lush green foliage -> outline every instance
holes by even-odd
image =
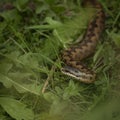
[[[120,102],[119,104],[120,95],[119,91],[120,87],[120,56],[119,52],[120,42],[120,22],[120,7],[119,0],[109,2],[109,0],[100,0],[103,6],[107,16],[106,21],[106,26],[105,30],[102,35],[101,40],[94,55],[85,62],[96,71],[97,75],[97,81],[93,84],[87,85],[79,82],[67,76],[63,75],[60,71],[62,60],[61,62],[60,56],[61,50],[64,49],[71,43],[81,39],[87,26],[87,23],[92,15],[94,14],[94,9],[90,8],[82,8],[80,0],[61,0],[34,0],[34,2],[31,0],[21,0],[11,1],[12,4],[7,5],[10,0],[5,0],[0,3],[1,8],[0,17],[0,106],[0,119],[5,120],[14,120],[12,119],[21,120],[104,120],[102,119],[111,120],[120,120]],[[14,6],[14,9],[10,9],[11,6]]]

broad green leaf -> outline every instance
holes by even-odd
[[[12,81],[11,83],[12,80],[6,76],[0,73],[0,81],[6,88],[10,88],[12,85]]]
[[[9,63],[2,62],[0,65],[0,73],[6,74],[12,67],[13,65]]]
[[[38,4],[37,4],[36,8],[36,12],[35,10],[36,14],[40,14],[42,12],[46,10],[49,10],[49,6],[48,5],[41,2]]]
[[[19,57],[19,59],[22,63],[23,64],[30,67],[31,68],[37,68],[39,66],[38,61],[34,55],[31,54],[33,53],[29,53],[25,54]]]
[[[21,83],[18,79],[18,82],[16,77],[16,80],[14,80],[11,78],[0,73],[0,82],[4,84],[3,85],[7,88],[11,88],[10,87],[14,86],[19,93],[23,93],[28,92],[38,95],[40,95],[41,91],[41,89],[42,85],[36,85],[38,84],[34,82],[30,83],[24,83],[22,80]]]
[[[65,100],[71,98],[69,97],[79,95],[79,90],[77,85],[71,80],[69,83],[69,86],[65,88],[63,96],[63,100],[64,98]]]
[[[50,115],[62,115],[66,113],[64,110],[66,110],[64,109],[68,107],[68,102],[63,100],[54,100],[53,104],[51,106],[50,111]],[[63,111],[64,111],[64,112],[63,113]]]
[[[56,86],[55,88],[56,92],[60,95],[64,92],[63,91],[60,87]]]
[[[27,107],[26,105],[17,100],[13,99],[9,97],[0,97],[0,104],[3,108],[10,116],[16,120],[33,120],[34,116],[34,114],[32,110],[28,108]]]
[[[15,3],[16,6],[19,11],[25,11],[26,9],[26,5],[29,0],[17,0]]]
[[[49,102],[53,102],[54,100],[58,100],[60,98],[54,94],[50,92],[47,92],[43,94],[46,101],[47,100]]]
[[[12,52],[9,54],[4,55],[9,59],[15,61],[13,60],[17,60],[18,56],[20,55],[20,51],[17,50]]]
[[[35,79],[35,77],[32,72],[26,72],[24,69],[23,71],[19,71],[11,72],[8,73],[8,77],[14,80],[15,81],[19,81],[20,83],[20,80],[23,84],[23,82],[27,83],[31,83],[29,82],[33,80],[29,78],[31,78]],[[28,80],[27,81],[27,79],[28,79]]]
[[[19,93],[23,93],[28,92],[38,95],[42,94],[41,93],[42,85],[43,84],[39,85],[32,83],[34,84],[21,84],[17,86],[14,85],[14,86]]]
[[[18,21],[22,18],[21,17],[18,13],[17,10],[9,10],[11,11],[6,11],[2,13],[0,13],[0,17],[1,15],[6,21],[10,21],[14,20],[16,24],[18,22],[20,22]]]

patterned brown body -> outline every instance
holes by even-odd
[[[63,60],[66,65],[66,66],[62,68],[62,72],[79,80],[86,83],[92,83],[95,79],[95,73],[93,72],[82,64],[81,61],[89,56],[94,53],[97,43],[100,37],[101,32],[102,32],[104,27],[105,15],[102,7],[99,3],[94,1],[92,4],[93,7],[95,7],[97,12],[96,13],[95,17],[89,22],[87,30],[83,38],[82,42],[78,43],[78,44],[71,47],[64,51],[62,56]],[[89,2],[91,1],[89,0],[88,0]],[[77,71],[77,75],[76,73]]]

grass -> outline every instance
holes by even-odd
[[[119,29],[120,25],[119,23],[120,17],[120,9],[119,0],[109,2],[109,0],[100,0],[104,8],[106,15],[106,22],[105,29],[101,37],[94,56],[92,56],[86,61],[90,67],[94,69],[97,73],[97,77],[95,83],[88,85],[77,81],[67,76],[63,75],[60,71],[61,65],[62,63],[60,55],[62,50],[67,48],[69,45],[67,44],[75,43],[76,41],[81,39],[87,27],[87,24],[91,17],[94,13],[94,9],[88,8],[83,8],[81,5],[81,1],[65,0],[62,1],[58,0],[37,0],[33,1],[27,0],[18,0],[14,1],[6,0],[0,3],[1,8],[0,17],[0,87],[0,118],[3,120],[55,120],[99,120],[103,119],[110,120],[120,120],[120,111],[119,104],[120,95],[119,91],[120,87],[120,57],[119,53],[120,41]]]

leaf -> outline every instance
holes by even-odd
[[[3,85],[7,88],[10,88],[12,85],[12,83],[10,79],[6,76],[0,73],[0,82],[4,84]]]
[[[116,46],[120,47],[120,33],[116,34],[118,33],[112,33],[111,36],[116,45]]]
[[[22,81],[20,82],[31,83],[29,81],[30,77],[31,78],[35,79],[35,75],[34,77],[32,72],[27,72],[24,70],[22,71],[18,72],[20,71],[10,72],[8,73],[8,77],[14,80],[15,81],[20,81],[18,82]],[[18,76],[19,76],[19,77],[18,78]],[[27,79],[28,79],[28,80],[27,81]],[[32,80],[30,80],[30,81],[31,81]]]
[[[0,65],[0,73],[6,74],[12,67],[13,65],[9,63],[2,62]]]
[[[65,88],[63,96],[63,100],[64,98],[65,100],[70,98],[71,96],[75,96],[79,94],[79,90],[77,84],[76,86],[72,80],[69,82],[69,86]]]
[[[0,13],[0,17],[1,15],[6,21],[10,21],[14,20],[15,23],[20,22],[18,21],[22,18],[21,17],[18,13],[17,10],[9,10],[11,11],[6,11],[2,13]]]
[[[14,86],[19,93],[23,93],[28,92],[38,95],[40,95],[42,87],[42,83],[41,85],[37,85],[32,83],[33,84],[20,84],[20,86],[15,86],[14,84]]]
[[[20,56],[19,59],[22,63],[23,64],[30,67],[31,68],[38,68],[39,64],[38,65],[38,61],[34,55],[35,54],[33,54],[29,52],[30,53],[27,53],[23,55]]]
[[[34,82],[30,83],[21,83],[23,82],[19,83],[18,82],[16,77],[16,81],[15,81],[9,77],[4,75],[0,73],[0,82],[4,84],[3,85],[7,88],[11,88],[10,87],[14,86],[19,93],[23,93],[28,92],[38,95],[40,95],[40,93],[42,85],[37,85],[37,83],[32,83]]]
[[[57,26],[55,27],[60,26],[63,24],[61,22],[54,20],[50,17],[46,17],[45,21],[49,24],[52,25]]]
[[[26,9],[25,10],[26,5],[29,0],[17,0],[15,3],[16,6],[19,11],[25,11]]]
[[[34,114],[32,110],[26,107],[26,105],[22,103],[17,100],[7,97],[0,97],[0,104],[7,113],[13,118],[17,120],[33,120],[34,116]]]
[[[18,50],[14,51],[6,55],[7,59],[8,57],[9,59],[15,61],[13,60],[17,60],[17,59],[20,54],[20,51],[16,51]]]
[[[59,97],[54,94],[50,92],[45,93],[43,94],[46,101],[47,100],[49,102],[58,101]]]
[[[60,87],[56,86],[55,88],[56,92],[60,95],[64,92],[63,91]]]
[[[49,10],[49,6],[47,4],[40,2],[41,3],[37,4],[36,9],[35,13],[36,11],[36,14],[39,14],[44,11]]]
[[[66,112],[63,113],[63,112],[68,105],[68,102],[67,101],[57,100],[56,102],[55,100],[51,106],[50,111],[50,115],[62,115]]]

